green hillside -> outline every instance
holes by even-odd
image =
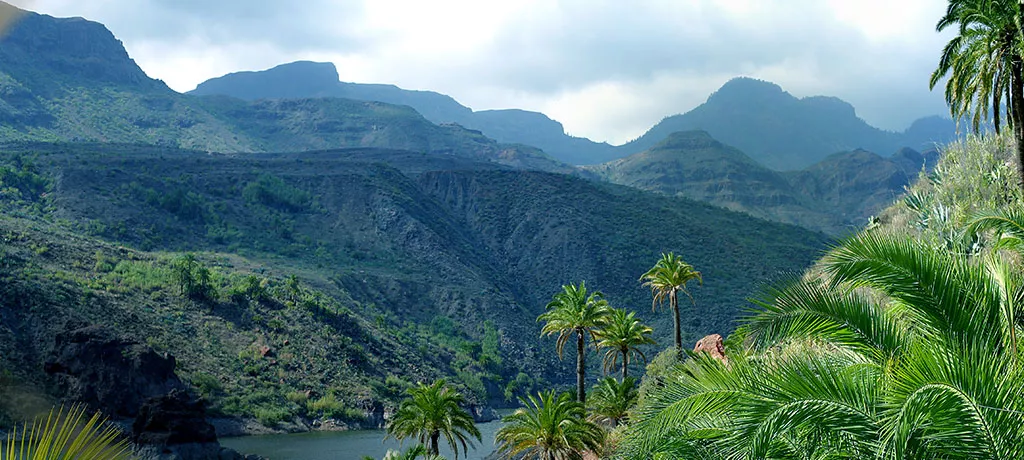
[[[212,396],[218,411],[279,421],[307,410],[287,397],[311,389],[314,398],[344,393],[350,416],[396,396],[394,385],[447,374],[479,403],[501,404],[508,391],[521,391],[541,379],[557,383],[570,378],[569,364],[557,361],[550,344],[540,338],[536,317],[561,284],[583,280],[605,291],[614,304],[636,309],[658,327],[658,339],[667,341],[668,315],[649,313],[649,295],[635,280],[662,251],[679,251],[705,273],[706,285],[696,290],[697,308],[688,310],[684,327],[687,340],[730,329],[746,298],[765,279],[800,271],[822,251],[825,236],[689,201],[550,173],[519,171],[458,158],[369,149],[283,154],[222,155],[145,146],[39,144],[8,148],[0,157],[7,200],[5,254],[18,296],[6,296],[3,342],[2,368],[33,383],[45,380],[40,364],[55,334],[71,326],[65,321],[44,321],[40,318],[77,318],[75,323],[102,323],[177,356],[182,374]],[[213,270],[217,299],[206,303],[183,300],[169,272],[173,262],[184,250],[196,253],[200,262]],[[252,354],[266,344],[276,353],[272,359]],[[299,281],[299,292],[288,290],[292,274]],[[257,388],[240,394],[231,388]]]
[[[739,150],[719,142],[703,131],[677,132],[647,151],[600,165],[584,167],[607,181],[641,189],[703,201],[765,219],[798,225],[836,235],[846,235],[862,227],[870,216],[877,214],[893,202],[923,169],[934,166],[937,153],[921,154],[906,148],[889,159],[864,151],[837,153],[820,162],[802,170],[782,173],[765,168]]]

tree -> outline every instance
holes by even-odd
[[[705,356],[694,357],[645,397],[635,413],[622,447],[623,458],[650,458],[662,455],[689,458],[1021,458],[1019,447],[1024,439],[1024,371],[1018,358],[1019,322],[1024,296],[1024,273],[990,254],[973,256],[937,248],[908,236],[869,232],[844,242],[821,261],[825,279],[796,280],[756,301],[759,310],[742,326],[750,347],[727,365]]]
[[[638,356],[646,363],[646,357],[638,346],[656,343],[650,336],[653,330],[636,319],[634,312],[628,312],[624,309],[614,309],[596,332],[598,348],[606,348],[603,365],[606,372],[610,372],[617,364],[621,355],[621,373],[623,381],[627,378],[630,356]]]
[[[538,321],[547,321],[542,330],[541,335],[551,335],[558,334],[556,349],[560,359],[566,342],[575,334],[577,339],[577,398],[580,403],[585,402],[585,352],[586,338],[589,334],[596,340],[595,331],[612,312],[599,290],[588,294],[584,281],[577,285],[564,285],[562,291],[554,295],[552,301],[546,305],[546,312],[538,317]]]
[[[930,88],[934,88],[942,78],[949,76],[945,86],[945,97],[954,119],[961,119],[972,114],[972,128],[977,131],[982,120],[987,120],[991,112],[996,133],[1000,131],[1000,115],[1005,109],[1007,116],[1007,124],[1012,130],[1017,143],[1017,164],[1020,180],[1024,181],[1024,56],[1022,52],[1024,45],[1021,34],[1022,18],[1024,14],[1024,2],[1009,0],[950,0],[945,14],[935,26],[939,32],[953,26],[957,27],[958,35],[951,39],[944,48],[937,67],[930,79]]]
[[[687,283],[695,279],[702,284],[701,272],[697,271],[680,257],[671,252],[662,254],[661,258],[652,268],[642,275],[640,279],[644,285],[650,288],[653,296],[652,310],[667,299],[673,313],[675,346],[677,353],[682,354],[682,343],[680,317],[678,302],[678,292],[682,292],[688,296],[695,305],[695,301],[686,287]]]
[[[495,435],[499,451],[504,459],[541,460],[582,460],[584,451],[595,451],[599,449],[603,441],[604,434],[601,428],[587,419],[583,404],[573,400],[569,393],[555,394],[554,390],[540,393],[535,397],[520,398],[523,407],[502,419],[503,425]]]
[[[611,377],[603,379],[592,389],[588,404],[591,416],[598,421],[610,423],[613,428],[619,425],[628,417],[628,413],[636,403],[638,398],[638,392],[635,379],[631,377],[625,377],[621,383]]]
[[[439,441],[442,435],[458,459],[460,445],[464,453],[468,451],[467,442],[471,445],[470,436],[480,441],[481,435],[474,423],[472,416],[460,406],[465,402],[461,394],[447,386],[442,378],[430,385],[420,384],[407,390],[409,397],[402,401],[398,409],[387,426],[387,436],[402,439],[409,437],[416,437],[420,443],[427,447],[427,455],[439,455]]]

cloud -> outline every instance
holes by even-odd
[[[620,143],[639,135],[662,117],[690,110],[731,77],[742,75],[771,80],[797,96],[832,95],[850,101],[867,121],[886,129],[902,129],[919,116],[946,113],[940,91],[928,92],[927,80],[946,37],[934,33],[934,23],[943,12],[946,0],[728,0],[498,0],[486,1],[468,0],[373,0],[285,2],[273,0],[37,0],[28,7],[59,16],[82,16],[103,22],[119,37],[147,73],[184,92],[203,80],[233,71],[261,69],[300,59],[335,61],[343,80],[395,84],[412,89],[428,89],[448,94],[475,109],[514,107],[544,112],[563,123],[571,134]]]

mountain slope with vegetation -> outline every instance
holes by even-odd
[[[497,404],[546,380],[559,382],[571,375],[540,337],[536,319],[551,291],[582,278],[606,293],[610,301],[648,315],[649,296],[636,279],[662,250],[681,251],[705,273],[706,283],[696,291],[697,308],[684,313],[683,330],[688,342],[710,331],[727,330],[756,282],[749,275],[771,277],[802,270],[826,244],[825,236],[693,202],[551,173],[520,171],[492,163],[411,152],[363,149],[283,154],[225,155],[148,146],[101,144],[32,144],[10,147],[1,157],[4,189],[10,199],[4,215],[12,235],[3,246],[16,262],[9,275],[33,286],[3,311],[14,314],[3,342],[4,370],[33,383],[47,378],[39,370],[55,335],[73,325],[39,320],[37,311],[78,324],[97,323],[129,334],[177,357],[183,376],[209,395],[220,412],[278,422],[315,412],[311,402],[299,404],[288,399],[310,389],[309,402],[327,398],[355,422],[398,395],[405,382],[448,376],[477,404]],[[171,273],[186,250],[211,271],[216,294],[204,302],[182,297]],[[662,326],[668,319],[659,314],[651,322]],[[240,396],[232,388],[257,388]]]
[[[762,166],[743,153],[714,139],[705,131],[675,133],[647,151],[604,164],[584,168],[608,181],[641,189],[699,200],[767,219],[799,225],[835,235],[848,234],[893,202],[920,172],[934,166],[937,155],[934,151],[923,154],[905,148],[889,159],[864,151],[837,153],[806,169],[785,173],[774,171]]]

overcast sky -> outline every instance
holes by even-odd
[[[730,78],[742,75],[773,81],[796,96],[831,95],[851,102],[868,123],[890,130],[903,130],[917,117],[947,113],[940,88],[931,93],[926,83],[946,39],[933,30],[947,0],[320,0],[13,0],[14,5],[55,16],[80,16],[104,23],[125,45],[129,53],[151,77],[162,79],[175,90],[187,92],[206,79],[241,70],[259,70],[295,60],[334,61],[343,81],[395,84],[408,89],[427,89],[447,94],[473,109],[516,108],[540,111],[563,123],[570,134],[618,144],[634,138],[665,116],[689,111]]]

